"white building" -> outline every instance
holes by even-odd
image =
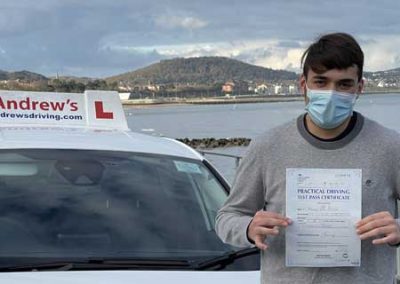
[[[287,90],[290,92],[287,92],[291,95],[294,95],[299,93],[298,89],[296,85],[289,85],[289,89]]]
[[[130,96],[131,93],[127,92],[120,92],[119,94],[118,92],[120,99],[121,100],[128,100]]]
[[[280,85],[275,85],[274,88],[274,94],[277,95],[282,93],[282,86]]]

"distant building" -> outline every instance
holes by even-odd
[[[289,85],[289,90],[288,94],[292,95],[299,94],[299,91],[297,85]]]
[[[121,93],[120,91],[119,96],[121,100],[128,100],[130,97],[131,93],[129,92],[123,92]]]
[[[130,86],[127,84],[121,81],[119,82],[118,83],[118,89],[122,91],[130,91],[132,90]]]
[[[269,86],[263,83],[264,84],[257,85],[257,86],[254,91],[256,93],[261,95],[269,93],[268,90],[269,92]]]
[[[274,94],[277,95],[282,93],[282,86],[280,85],[275,85],[274,88]]]
[[[233,93],[234,88],[235,84],[231,81],[229,81],[225,83],[222,87],[222,92],[225,93]]]
[[[152,91],[158,91],[160,90],[160,86],[158,85],[147,85],[146,88],[147,90]]]
[[[378,85],[376,86],[381,88],[386,87],[386,84],[384,80],[382,80],[377,84]]]

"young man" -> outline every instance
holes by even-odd
[[[253,141],[239,167],[230,195],[218,214],[216,222],[217,233],[224,242],[241,247],[255,245],[261,249],[261,283],[394,283],[396,269],[395,264],[396,245],[400,244],[400,231],[399,222],[395,218],[397,210],[396,203],[400,193],[400,135],[396,132],[388,129],[354,111],[353,107],[363,88],[363,51],[351,35],[341,33],[323,35],[307,49],[302,57],[303,73],[300,79],[301,90],[305,94],[306,113],[295,120],[278,127],[262,135]],[[294,226],[293,221],[286,216],[286,168],[317,169],[360,169],[362,174],[361,183],[361,212],[362,218],[353,224],[354,236],[358,235],[361,240],[361,266],[343,267],[317,267],[285,266],[285,234],[288,226]]]

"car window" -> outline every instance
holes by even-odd
[[[200,161],[160,155],[149,155],[124,152],[69,150],[1,150],[0,155],[0,229],[0,259],[6,257],[66,257],[90,256],[125,257],[195,257],[219,254],[233,249],[221,242],[214,232],[214,220],[218,209],[226,199],[226,192],[213,174]]]

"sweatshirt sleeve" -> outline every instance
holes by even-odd
[[[390,154],[392,154],[389,156],[393,159],[394,158],[393,164],[394,174],[394,179],[395,183],[394,188],[395,186],[394,194],[396,198],[398,204],[400,201],[400,136],[398,140],[397,138],[398,143],[396,143],[393,149]],[[396,216],[396,221],[399,227],[400,227],[400,220],[399,216]],[[392,246],[400,247],[400,242]]]
[[[239,165],[233,185],[229,195],[225,203],[218,213],[216,219],[216,232],[223,242],[239,247],[245,247],[254,246],[249,241],[247,237],[247,228],[255,213],[264,207],[265,193],[265,189],[263,179],[265,166],[263,163],[263,148],[261,143],[253,140],[247,152]]]
[[[399,202],[400,198],[400,135],[394,138],[399,138],[397,139],[393,139],[392,137],[392,140],[396,141],[391,149],[391,150],[388,154],[387,160],[392,160],[392,165],[393,173],[394,179],[393,177],[394,183],[394,195]]]

